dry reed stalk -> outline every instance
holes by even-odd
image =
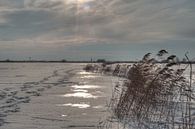
[[[151,53],[147,53],[140,62],[136,63],[131,67],[117,64],[113,71],[105,65],[102,65],[103,68],[99,68],[105,73],[112,72],[114,76],[120,76],[125,78],[128,80],[123,83],[122,88],[118,86],[115,87],[109,107],[113,112],[113,116],[111,121],[116,118],[119,122],[124,124],[124,128],[128,127],[139,129],[152,129],[156,128],[161,129],[193,129],[193,125],[191,115],[191,103],[193,98],[192,95],[194,94],[192,90],[192,65],[186,53],[186,59],[190,62],[187,66],[183,68],[179,65],[178,58],[174,55],[172,55],[165,57],[168,53],[166,50],[160,50],[157,55],[157,59],[151,57]],[[188,67],[190,65],[190,80],[189,83],[183,74]],[[108,121],[105,121],[103,127],[107,128],[107,129],[111,127]],[[165,62],[160,64],[156,63],[158,59],[162,62]],[[89,67],[92,71],[97,68]]]
[[[177,68],[178,69],[172,68],[180,64],[175,61],[177,57],[174,55],[169,56],[167,59],[167,63],[163,64],[158,64],[154,63],[154,59],[149,57],[151,53],[149,53],[144,56],[143,60],[138,63],[134,64],[131,68],[128,73],[127,79],[129,80],[128,83],[124,83],[122,91],[120,96],[118,100],[114,99],[117,103],[116,107],[112,107],[116,117],[122,122],[129,121],[124,123],[134,124],[138,128],[154,128],[156,127],[166,129],[170,128],[175,129],[183,128],[188,129],[192,129],[191,114],[190,107],[191,109],[190,103],[192,98],[187,96],[191,96],[191,87],[182,73],[187,69]],[[117,65],[113,73],[114,75],[119,72],[121,66]],[[182,123],[177,123],[179,116],[182,120]],[[181,100],[179,102],[178,97],[181,98],[181,96],[186,96]],[[160,54],[161,56],[164,54]]]

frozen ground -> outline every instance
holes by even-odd
[[[112,88],[117,80],[118,82],[119,78],[84,72],[82,69],[86,64],[41,63],[0,63],[0,129],[97,129],[98,122],[105,119],[108,113],[106,105],[110,100],[110,97],[112,93]],[[113,123],[112,129],[117,128],[118,124]],[[189,76],[189,71],[187,71],[185,76]]]
[[[115,78],[113,77],[105,76],[89,73],[82,71],[82,69],[85,64],[63,64],[41,63],[36,63],[32,64],[24,63],[19,64],[9,63],[2,63],[0,66],[0,128],[3,129],[72,129],[96,129],[99,120],[104,117],[107,113],[106,104],[109,100],[111,93],[112,88]]]

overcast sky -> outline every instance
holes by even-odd
[[[142,55],[148,52],[156,52],[161,49],[166,49],[171,53],[177,54],[181,57],[189,50],[191,58],[195,57],[195,0],[0,0],[0,60],[9,58],[18,60],[32,58],[32,59],[55,60],[67,59],[68,60],[85,60],[101,58],[112,60],[137,60],[142,57]]]

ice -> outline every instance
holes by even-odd
[[[89,108],[91,106],[88,104],[83,103],[77,104],[68,103],[66,104],[61,104],[57,106],[67,106],[81,108],[82,109]]]
[[[97,125],[97,122],[104,114],[106,102],[110,99],[105,94],[109,96],[112,88],[111,87],[112,85],[110,77],[103,76],[97,75],[93,73],[84,72],[82,69],[85,64],[75,64],[53,63],[0,63],[0,128],[3,129],[51,129],[66,128],[91,127],[95,128],[95,125]]]
[[[19,112],[20,110],[20,105],[25,103],[29,103],[30,102],[32,97],[35,96],[41,96],[42,92],[57,85],[60,85],[62,81],[66,81],[67,79],[67,74],[64,72],[71,67],[73,67],[68,64],[65,66],[61,64],[43,63],[0,63],[0,116],[0,126],[4,124],[6,116],[7,116],[15,112]]]
[[[63,95],[65,97],[73,97],[86,98],[94,98],[94,99],[99,97],[101,96],[96,96],[91,94],[91,93],[77,92],[76,93],[72,93]]]
[[[96,85],[73,85],[72,87],[76,89],[93,89],[102,88],[100,86]]]

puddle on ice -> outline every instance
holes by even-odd
[[[63,95],[65,97],[72,97],[85,98],[97,98],[101,96],[96,96],[89,93],[81,92],[77,92],[75,93],[71,93]]]
[[[101,87],[97,85],[72,85],[74,86],[70,86],[76,89],[96,89]]]
[[[56,106],[65,106],[74,107],[82,109],[89,108],[91,106],[88,104],[83,103],[77,104],[68,103],[66,104],[61,104]]]

